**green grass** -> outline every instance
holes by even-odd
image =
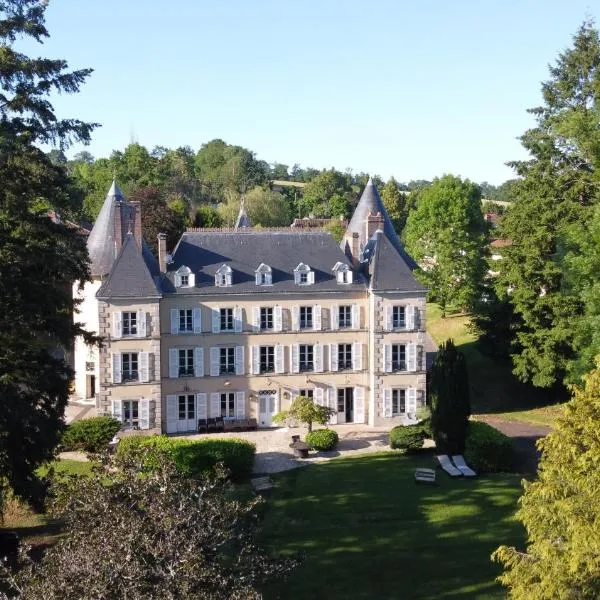
[[[278,582],[265,590],[265,598],[378,598],[417,599],[422,600],[503,598],[505,593],[495,580],[499,572],[498,566],[490,562],[490,554],[500,544],[522,545],[524,532],[513,516],[521,489],[518,476],[498,475],[469,480],[453,480],[438,472],[438,486],[416,485],[413,480],[415,466],[432,466],[432,456],[428,454],[410,457],[386,453],[340,459],[275,476],[276,485],[266,510],[262,543],[273,551],[286,555],[305,554],[304,561],[286,581]]]
[[[440,308],[430,302],[427,306],[427,330],[438,345],[449,338],[453,338],[460,350],[465,354],[468,365],[472,410],[474,414],[489,414],[509,420],[516,420],[536,424],[552,426],[562,407],[562,398],[553,397],[551,392],[518,381],[512,373],[511,361],[489,357],[481,353],[476,342],[476,338],[469,329],[469,317],[463,314],[448,316],[442,320]]]
[[[79,461],[67,459],[58,459],[42,466],[37,471],[38,475],[42,477],[46,476],[52,467],[57,474],[90,475],[93,463],[89,461]]]

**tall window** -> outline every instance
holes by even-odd
[[[183,275],[180,275],[180,283],[181,287],[185,287],[189,286],[189,275],[185,274],[181,274]]]
[[[235,374],[235,352],[233,347],[221,347],[220,350],[220,374]]]
[[[138,353],[122,353],[122,382],[136,381],[139,379],[138,366]]]
[[[392,415],[397,416],[406,413],[406,389],[392,389]]]
[[[260,373],[270,373],[275,371],[274,346],[260,346]]]
[[[124,400],[122,404],[123,424],[124,428],[139,428],[139,400]]]
[[[231,308],[220,308],[220,331],[234,331],[234,326],[233,309]]]
[[[185,395],[178,395],[178,406],[179,420],[193,420],[195,417],[195,398],[194,394],[189,394]]]
[[[407,371],[406,354],[406,344],[393,344],[391,348],[392,352],[392,371]]]
[[[192,309],[179,309],[179,332],[193,332],[193,313]]]
[[[221,406],[221,417],[235,417],[235,392],[225,392],[220,394]]]
[[[338,370],[353,369],[352,360],[352,344],[338,344]]]
[[[269,330],[273,329],[273,307],[261,307],[260,312],[260,330]]]
[[[406,306],[393,306],[392,311],[392,327],[395,329],[402,329],[406,327]]]
[[[339,306],[339,310],[338,321],[339,328],[350,328],[352,325],[352,316],[351,314],[352,310],[350,305],[345,305],[343,306]]]
[[[300,306],[300,329],[312,329],[313,325],[313,306]]]
[[[133,336],[137,335],[137,312],[122,312],[122,336]]]
[[[313,349],[313,345],[309,345],[301,344],[299,347],[299,368],[300,372],[313,371],[314,369]]]
[[[187,349],[179,349],[179,377],[194,376],[194,350],[191,348]]]

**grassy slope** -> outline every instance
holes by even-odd
[[[521,526],[512,518],[520,492],[519,477],[500,475],[468,480],[453,480],[438,472],[439,486],[418,485],[413,482],[414,466],[432,466],[432,456],[407,457],[386,453],[336,460],[279,475],[266,514],[263,542],[272,549],[287,554],[306,553],[305,561],[286,582],[280,582],[266,590],[266,598],[284,597],[289,598],[387,598],[433,600],[448,598],[502,598],[503,590],[493,581],[500,570],[489,559],[491,553],[500,543],[522,544]]]
[[[552,426],[556,417],[560,414],[562,404],[552,403],[553,399],[548,397],[548,393],[520,382],[512,375],[510,362],[500,361],[481,354],[475,342],[475,337],[468,329],[469,318],[463,315],[451,316],[442,319],[439,307],[434,304],[427,304],[427,330],[438,344],[451,337],[465,354],[468,362],[473,414],[492,414],[496,417]]]

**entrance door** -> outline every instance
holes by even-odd
[[[272,417],[277,413],[277,393],[268,391],[270,392],[259,392],[259,425],[262,427],[272,427]]]
[[[337,392],[338,398],[337,397],[338,423],[351,423],[354,419],[354,387],[348,387],[346,388],[338,388]]]
[[[177,431],[180,433],[197,431],[198,428],[196,416],[195,398],[195,394],[186,394],[177,396],[178,402],[178,416]]]
[[[90,374],[86,375],[86,397],[87,399],[91,398],[95,398],[95,392],[96,394],[95,385],[95,375],[88,375]]]

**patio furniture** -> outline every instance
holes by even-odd
[[[452,460],[457,469],[466,477],[476,477],[477,473],[469,467],[466,463],[463,455],[453,455]]]
[[[208,418],[207,421],[207,434],[211,431],[216,431],[217,429],[216,419],[214,418]]]
[[[299,441],[295,441],[290,444],[290,448],[292,448],[295,457],[300,458],[308,458],[308,452],[310,448],[305,442]]]
[[[199,419],[198,422],[198,432],[201,433],[207,433],[208,431],[207,423],[207,419]]]
[[[424,468],[415,468],[415,483],[429,483],[436,484],[436,475],[434,469]]]
[[[223,417],[219,417],[215,418],[216,429],[220,431],[223,431],[224,429],[224,421]]]
[[[452,464],[448,455],[438,455],[436,457],[441,467],[446,473],[452,477],[459,477],[464,474]]]
[[[248,420],[248,429],[252,430],[256,430],[258,427],[257,419],[253,418],[249,419]]]
[[[225,432],[229,432],[234,430],[235,428],[235,421],[232,419],[225,419],[223,422],[223,431]]]

